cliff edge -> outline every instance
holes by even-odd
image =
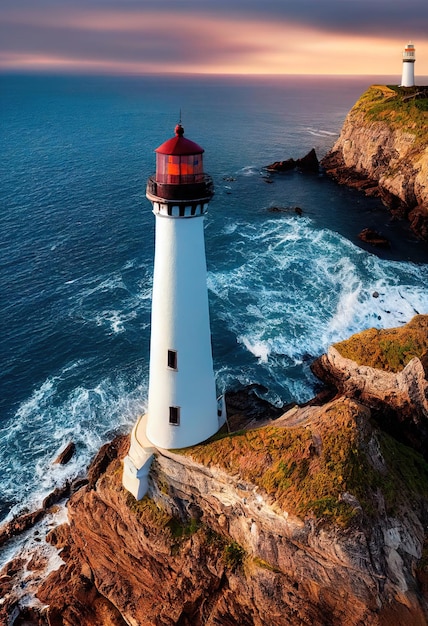
[[[40,562],[34,552],[26,563],[21,556],[1,573],[0,619],[9,625],[90,626],[268,626],[387,626],[428,625],[428,464],[420,453],[385,430],[381,416],[401,415],[401,426],[408,425],[413,438],[426,427],[428,387],[425,371],[428,316],[418,316],[405,327],[388,331],[369,331],[338,345],[317,361],[318,372],[339,391],[328,403],[293,407],[278,417],[267,416],[263,407],[258,421],[242,402],[229,417],[230,428],[202,444],[183,450],[157,451],[150,475],[148,496],[138,502],[121,487],[122,463],[130,442],[125,435],[104,446],[90,467],[86,483],[68,500],[68,522],[52,530],[47,539],[58,549],[63,563],[46,577],[40,577]],[[23,570],[39,578],[36,591],[39,604],[17,603],[16,597],[29,582],[17,576]]]
[[[332,149],[322,160],[321,164],[327,173],[340,183],[364,190],[367,194],[379,196],[395,217],[408,218],[412,229],[419,238],[428,240],[428,87],[404,87],[372,85],[361,97],[347,115],[339,137]]]

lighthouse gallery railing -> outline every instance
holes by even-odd
[[[181,181],[176,184],[172,184],[157,182],[155,174],[148,179],[146,191],[149,195],[167,200],[178,201],[209,199],[214,195],[214,185],[211,176],[205,174],[198,176],[198,182],[191,182]]]

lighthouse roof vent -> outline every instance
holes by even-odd
[[[181,124],[178,124],[175,128],[175,136],[165,142],[155,150],[156,153],[161,154],[174,155],[178,156],[189,155],[202,154],[205,150],[196,143],[184,137],[184,130]]]

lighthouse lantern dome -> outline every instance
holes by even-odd
[[[184,129],[180,123],[175,128],[175,136],[165,142],[155,150],[156,154],[156,182],[170,184],[185,184],[201,182],[204,176],[202,155],[205,150],[196,143],[184,137]]]
[[[214,193],[211,177],[204,173],[203,160],[204,149],[196,143],[184,137],[184,129],[180,123],[175,128],[175,136],[167,140],[156,149],[156,172],[148,180],[146,191],[147,197],[153,202],[159,201],[165,208],[167,203],[181,204],[191,202],[202,201],[201,210],[191,210],[191,215],[203,213],[206,211],[206,202],[210,200]],[[168,215],[173,215],[175,211],[166,208]],[[182,217],[182,210],[178,214]],[[156,203],[154,210],[159,206]]]

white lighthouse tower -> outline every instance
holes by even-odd
[[[415,84],[414,74],[415,54],[415,48],[413,43],[409,42],[406,47],[402,55],[403,57],[402,77],[400,86],[407,87],[413,87]]]
[[[148,412],[137,423],[132,432],[130,450],[124,462],[123,484],[139,500],[147,492],[147,480],[154,448],[172,449],[190,446],[205,440],[215,433],[224,421],[223,414],[218,412],[212,355],[207,285],[204,234],[204,217],[213,194],[212,180],[203,170],[203,148],[185,137],[183,128],[180,123],[175,129],[175,136],[156,149],[156,174],[148,179],[146,197],[152,202],[155,219],[155,253],[152,304]]]

